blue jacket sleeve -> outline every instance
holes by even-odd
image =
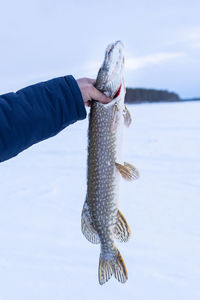
[[[86,117],[86,111],[80,90],[75,79],[71,76],[61,77],[33,85],[20,90],[15,93],[10,93],[0,96],[0,162],[4,161],[16,155],[25,149],[36,143],[55,135],[67,126]]]

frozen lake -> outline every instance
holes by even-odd
[[[0,242],[0,300],[38,300],[95,299],[177,300],[200,300],[200,130],[200,102],[189,103],[154,104],[133,105],[128,107],[134,120],[131,127],[125,130],[123,150],[124,160],[134,164],[140,170],[141,178],[133,183],[121,181],[120,190],[119,208],[125,216],[132,230],[133,235],[129,243],[117,245],[128,268],[129,280],[124,286],[113,278],[103,286],[99,286],[97,276],[100,246],[90,244],[82,235],[80,228],[80,217],[86,191],[87,119],[70,126],[57,136],[34,146],[12,159],[1,164],[0,169]]]

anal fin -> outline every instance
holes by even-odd
[[[125,218],[122,213],[118,210],[117,222],[115,227],[114,230],[114,237],[120,242],[126,242],[130,239],[131,235],[131,231],[129,226]]]
[[[81,227],[83,235],[85,236],[87,240],[94,244],[96,244],[100,243],[100,240],[98,234],[93,225],[92,222],[88,207],[87,201],[85,201],[82,212],[81,221]]]

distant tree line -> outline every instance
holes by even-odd
[[[180,99],[183,101],[200,101],[200,98],[183,98],[185,99]]]
[[[128,103],[134,103],[153,102],[174,102],[179,101],[181,100],[178,94],[174,93],[175,92],[170,92],[166,90],[144,89],[146,88],[127,88],[126,91],[125,102]]]

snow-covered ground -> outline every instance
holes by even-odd
[[[121,180],[119,206],[128,221],[133,233],[132,239],[127,243],[118,245],[127,267],[129,275],[128,284],[122,285],[113,278],[103,286],[99,286],[97,276],[99,253],[99,246],[90,244],[82,235],[80,228],[80,217],[86,191],[87,120],[79,122],[69,127],[57,136],[34,146],[12,159],[1,164],[0,171],[0,300],[33,300],[100,299],[173,300],[200,300],[200,135],[200,102],[196,103],[152,104],[128,106],[135,121],[130,128],[125,130],[124,145],[124,160],[135,164],[140,171],[141,179],[133,183],[128,183]]]

